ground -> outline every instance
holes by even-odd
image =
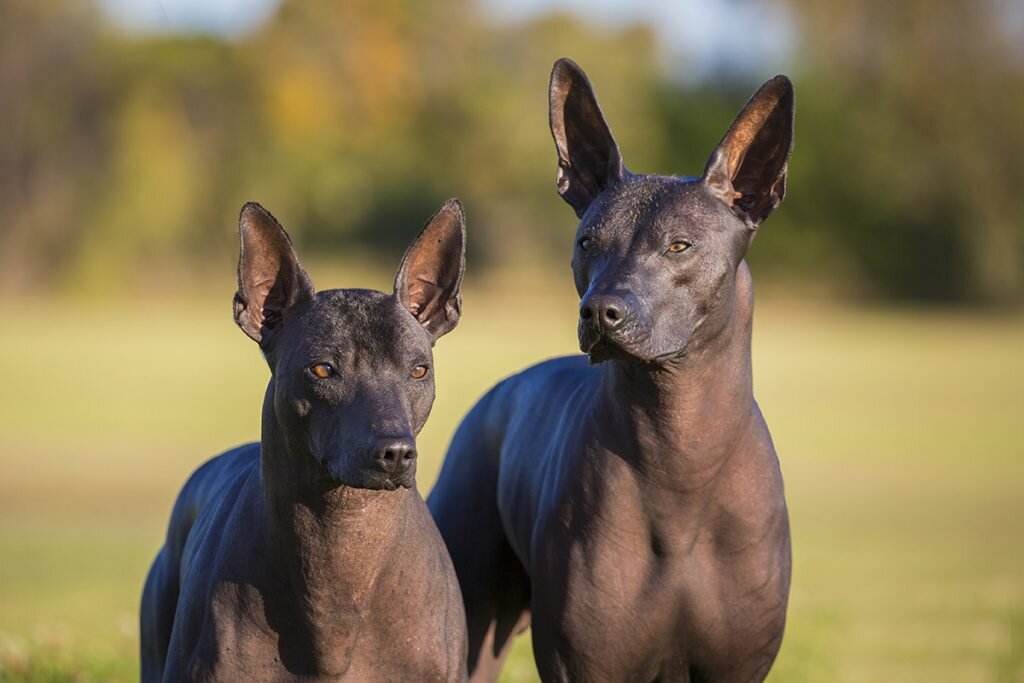
[[[793,291],[761,297],[756,315],[754,349],[755,391],[780,453],[792,520],[795,565],[787,633],[771,681],[1024,681],[1024,316],[969,313],[880,310],[802,299]],[[261,402],[268,372],[256,348],[229,320],[230,281],[209,289],[190,288],[175,299],[76,303],[49,300],[0,302],[0,631],[0,681],[133,680],[137,677],[137,606],[145,572],[160,544],[174,495],[191,470],[212,454],[257,437]],[[496,380],[538,359],[575,350],[574,303],[566,283],[540,284],[527,331],[507,283],[467,288],[463,324],[436,346],[437,402],[421,441],[420,489],[428,491],[456,423],[473,402]],[[536,680],[527,638],[521,638],[506,669],[504,681]]]

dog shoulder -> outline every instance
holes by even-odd
[[[167,544],[172,554],[179,555],[191,528],[207,506],[225,487],[258,464],[260,451],[259,444],[251,443],[233,449],[209,459],[192,473],[178,494],[172,513],[168,531]]]

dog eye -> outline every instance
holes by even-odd
[[[592,239],[588,237],[584,237],[579,240],[578,245],[581,250],[588,250],[592,244]]]
[[[324,379],[334,374],[334,369],[330,364],[324,363],[320,363],[314,365],[309,368],[309,372],[319,379]]]
[[[416,365],[410,373],[410,376],[415,379],[421,379],[426,376],[429,368],[425,365]]]
[[[687,249],[691,246],[689,243],[682,241],[677,241],[670,243],[667,250],[671,253],[681,253]]]

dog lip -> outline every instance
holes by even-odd
[[[415,486],[415,477],[407,477],[401,474],[396,478],[389,476],[378,476],[384,473],[373,472],[369,479],[364,479],[359,483],[345,480],[341,473],[335,470],[330,461],[326,462],[317,456],[316,461],[319,466],[319,470],[316,474],[316,483],[325,490],[332,490],[341,487],[348,487],[354,489],[395,491],[401,488],[408,489]]]
[[[596,347],[606,346],[617,347],[620,345],[614,339],[620,335],[614,330],[606,330],[599,325],[595,324],[580,325],[578,333],[580,348],[583,353],[591,353]]]
[[[590,356],[591,364],[596,364],[607,360],[636,358],[636,357],[614,341],[603,335],[596,338],[595,341],[583,352]]]
[[[634,350],[617,342],[614,335],[595,335],[584,348],[583,340],[581,337],[581,351],[589,356],[591,364],[596,364],[611,359],[629,360],[652,365],[665,365],[673,360],[683,357],[687,354],[687,346],[650,356],[641,355]]]
[[[584,353],[590,353],[595,346],[597,346],[600,341],[600,337],[596,337],[591,335],[580,335],[580,350]]]

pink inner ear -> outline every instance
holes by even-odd
[[[238,290],[235,301],[236,321],[250,337],[263,344],[264,327],[273,328],[287,316],[288,309],[303,300],[315,298],[315,292],[312,283],[299,264],[289,236],[272,215],[257,204],[250,202],[243,207],[239,220],[239,229],[241,245],[238,272]]]
[[[582,71],[560,62],[553,69],[549,93],[549,121],[559,160],[556,178],[558,193],[581,215],[589,204],[604,188],[620,179],[625,171],[618,147],[605,120],[593,90]]]
[[[743,166],[748,152],[754,143],[757,136],[772,114],[778,99],[773,99],[769,101],[760,101],[751,103],[743,114],[742,118],[730,133],[726,145],[727,157],[731,180],[735,180]]]
[[[786,167],[792,136],[792,122],[791,91],[787,82],[774,79],[758,90],[741,112],[727,133],[709,166],[715,172],[708,175],[709,184],[726,204],[742,211],[756,224],[764,220],[779,204],[784,196]]]
[[[435,339],[449,331],[457,323],[460,307],[458,292],[464,264],[464,219],[461,206],[456,200],[449,200],[429,221],[406,253],[395,280],[395,294],[400,304],[406,308]]]
[[[429,277],[427,273],[417,273],[409,287],[408,301],[407,306],[411,313],[419,320],[427,319],[434,313],[439,302],[439,298],[442,288],[437,282]]]
[[[274,284],[274,280],[268,277],[252,283],[248,307],[250,319],[259,327],[264,322],[265,318],[264,308]]]

